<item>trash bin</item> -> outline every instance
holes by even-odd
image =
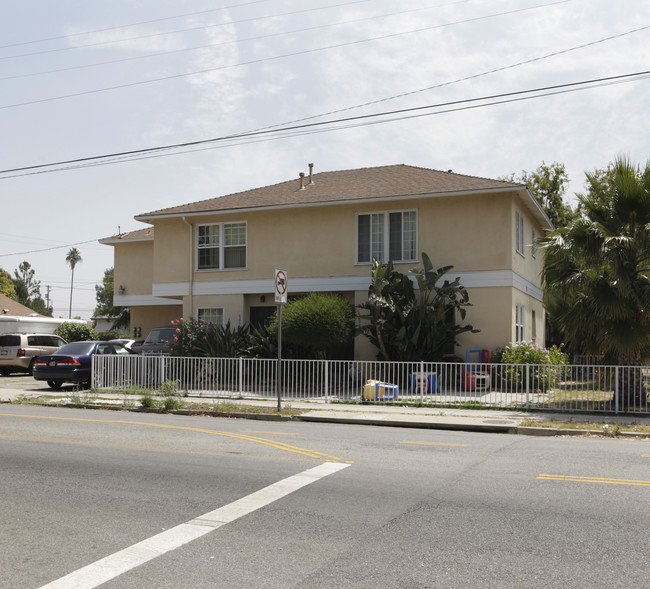
[[[363,389],[363,400],[371,401],[386,400],[396,400],[398,397],[398,386],[394,384],[373,380],[368,380]]]

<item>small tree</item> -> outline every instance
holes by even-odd
[[[64,322],[55,329],[55,334],[58,335],[68,342],[81,341],[90,341],[98,339],[98,335],[94,328],[86,324],[71,322]]]
[[[378,349],[378,358],[387,361],[441,361],[444,355],[456,345],[458,335],[465,332],[478,332],[470,325],[459,325],[455,319],[465,320],[466,307],[471,305],[468,294],[458,278],[450,282],[442,277],[454,267],[446,266],[435,270],[427,254],[422,252],[423,268],[412,269],[418,288],[417,293],[409,277],[395,270],[392,263],[384,264],[377,260],[373,261],[372,278],[368,301],[358,307],[370,312],[359,317],[368,322],[359,329]]]
[[[16,300],[17,296],[14,283],[9,273],[0,268],[0,293],[12,299]]]
[[[21,304],[42,315],[52,316],[52,308],[47,306],[41,295],[40,288],[40,281],[35,280],[35,271],[27,261],[23,261],[15,271],[13,280],[14,290],[14,298]]]
[[[564,164],[554,162],[548,165],[543,160],[541,165],[535,170],[531,172],[523,171],[519,178],[513,174],[502,179],[509,181],[517,181],[527,185],[531,193],[543,209],[555,227],[564,227],[571,223],[576,217],[576,213],[565,200],[566,189],[569,179]]]
[[[130,322],[130,311],[128,307],[113,306],[114,282],[114,269],[110,268],[104,271],[104,276],[101,285],[95,285],[97,305],[94,312],[94,317],[107,317],[113,319],[111,330],[127,330]]]

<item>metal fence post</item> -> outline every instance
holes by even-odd
[[[424,391],[425,385],[428,385],[428,376],[424,374],[424,362],[420,360],[420,369],[419,367],[420,372],[419,377],[420,379],[424,377],[425,381],[424,384],[420,382],[420,403],[423,404],[424,400]],[[415,382],[418,382],[418,379],[416,377]],[[435,391],[431,391],[432,395]]]
[[[325,402],[328,403],[329,401],[329,361],[325,359],[324,364],[324,369],[325,373],[324,375],[325,397]]]
[[[526,407],[527,411],[529,408],[530,398],[529,400],[530,392],[530,364],[526,364]]]
[[[618,414],[619,410],[619,396],[620,392],[619,385],[619,366],[615,366],[615,413]]]
[[[238,361],[238,393],[241,398],[243,395],[243,358],[239,356]]]

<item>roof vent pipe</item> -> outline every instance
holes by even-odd
[[[305,188],[304,183],[304,179],[305,175],[304,172],[300,172],[299,174],[300,180],[300,185],[299,190],[304,190]]]
[[[314,164],[312,163],[310,163],[308,164],[309,168],[309,185],[313,185],[314,184],[313,177],[313,170]]]

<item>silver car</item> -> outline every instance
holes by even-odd
[[[51,354],[67,342],[59,336],[48,334],[0,334],[0,374],[6,376],[14,372],[19,372],[32,374],[34,363],[39,356]]]

